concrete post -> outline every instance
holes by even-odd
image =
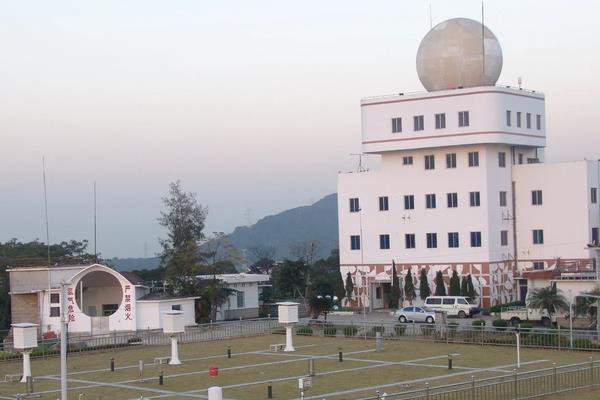
[[[31,375],[31,367],[30,358],[31,350],[27,349],[28,350],[23,350],[22,354],[23,356],[23,373],[22,378],[20,382],[23,383],[27,383],[27,378],[32,376]]]
[[[381,332],[377,331],[376,334],[376,352],[381,352],[382,348],[382,341]]]
[[[172,335],[170,336],[171,340],[171,357],[169,363],[171,365],[180,365],[181,363],[178,353],[178,344],[177,337],[176,335]]]
[[[286,324],[285,328],[286,330],[286,345],[284,349],[284,352],[293,352],[296,350],[293,346],[293,324]]]
[[[208,400],[223,400],[223,397],[222,388],[217,386],[213,386],[208,389]]]

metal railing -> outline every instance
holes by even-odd
[[[593,331],[557,329],[534,328],[469,326],[450,323],[446,325],[436,324],[403,323],[385,322],[339,322],[331,323],[302,321],[296,327],[296,335],[335,337],[358,338],[373,339],[378,331],[385,340],[415,340],[465,344],[508,346],[516,346],[516,332],[520,333],[520,347],[537,348],[562,349],[593,351],[600,351],[600,332]]]
[[[410,399],[423,400],[512,400],[536,398],[553,394],[600,386],[600,363],[592,360],[589,362],[549,368],[520,373],[515,370],[512,374],[507,374],[503,376],[476,380],[473,376],[470,381],[432,387],[426,382],[424,388],[394,393],[379,394],[373,397],[363,398],[359,400],[406,400]]]
[[[129,332],[114,332],[98,335],[91,335],[69,334],[68,341],[68,353],[80,353],[94,351],[104,351],[133,346],[148,345],[169,345],[170,339],[160,329]],[[272,330],[281,327],[277,320],[270,318],[211,323],[187,327],[184,333],[178,334],[179,343],[191,343],[270,334]],[[46,339],[38,341],[38,346],[31,353],[31,358],[36,358],[58,356],[60,352],[60,339]],[[0,362],[20,359],[23,355],[13,349],[13,342],[6,340],[0,343]]]

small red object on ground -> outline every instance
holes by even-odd
[[[214,377],[218,376],[219,369],[218,366],[210,366],[209,369],[209,376]]]

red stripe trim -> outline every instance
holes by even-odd
[[[431,139],[448,137],[469,136],[478,135],[499,134],[519,136],[529,137],[536,138],[545,139],[545,136],[535,135],[522,133],[518,133],[503,131],[481,131],[479,132],[473,132],[450,134],[440,135],[420,136],[416,137],[404,138],[385,139],[379,140],[363,141],[362,144],[369,144],[391,142],[405,141],[416,140]]]
[[[426,100],[434,99],[451,97],[466,96],[480,94],[485,94],[496,93],[509,95],[528,98],[539,100],[544,100],[544,97],[538,97],[531,95],[517,93],[507,92],[495,90],[486,90],[484,91],[473,92],[467,93],[461,93],[441,95],[424,97],[414,98],[397,99],[393,100],[383,101],[368,103],[361,103],[361,107],[368,106],[386,104],[404,102]]]

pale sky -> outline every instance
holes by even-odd
[[[360,152],[360,99],[367,96],[423,90],[414,68],[417,45],[429,29],[429,3],[434,24],[453,17],[481,18],[481,1],[399,1],[174,1],[20,1],[0,0],[0,242],[15,237],[23,241],[45,238],[41,155],[45,155],[51,241],[93,239],[93,181],[98,185],[98,248],[104,256],[144,256],[144,242],[149,256],[158,251],[158,239],[163,233],[156,220],[171,181],[180,179],[185,190],[196,192],[201,203],[209,207],[207,231],[231,231],[234,227],[289,208],[307,204],[335,191],[337,173],[355,168],[356,161],[350,154]],[[498,83],[516,85],[519,75],[524,87],[546,93],[548,147],[546,161],[600,157],[600,105],[599,2],[592,1],[485,1],[485,22],[501,42],[505,63]]]

